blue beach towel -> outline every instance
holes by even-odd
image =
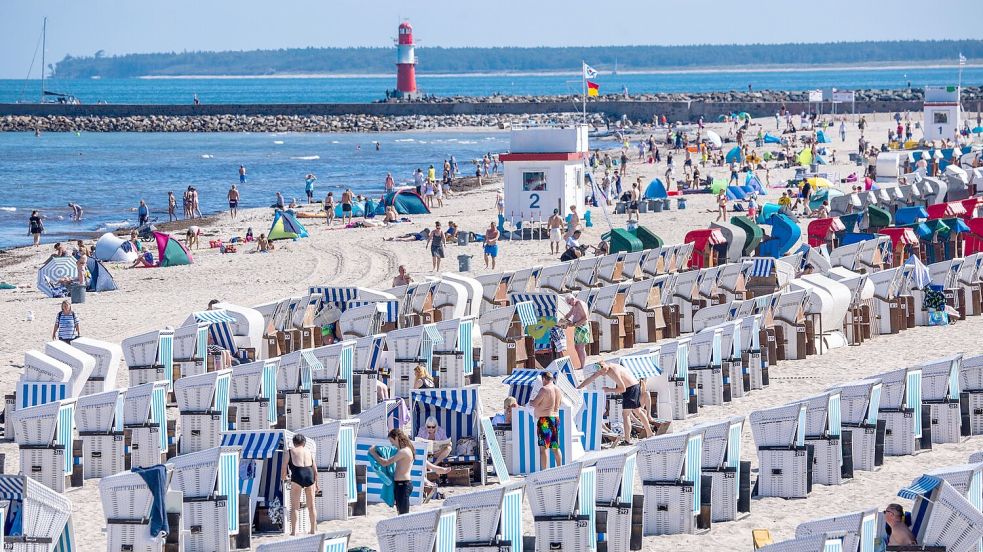
[[[369,455],[369,461],[372,468],[382,482],[383,487],[380,493],[380,497],[387,505],[391,507],[395,505],[394,490],[395,464],[388,466],[382,466],[378,462],[372,455]],[[376,446],[375,449],[378,455],[384,459],[388,459],[395,455],[397,451],[396,447],[386,446]]]
[[[169,526],[165,507],[166,485],[166,469],[164,465],[157,465],[152,467],[142,468],[133,468],[132,471],[140,475],[147,485],[153,496],[153,502],[149,516],[150,534],[153,536],[166,536],[169,532]]]

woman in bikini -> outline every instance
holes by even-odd
[[[317,480],[317,472],[312,453],[305,447],[306,439],[303,434],[294,434],[292,442],[293,446],[287,451],[288,462],[283,465],[282,476],[283,481],[291,481],[291,509],[290,514],[291,536],[296,535],[297,513],[300,507],[301,493],[306,493],[307,504],[310,526],[310,534],[315,534],[317,526],[315,495],[319,488]]]

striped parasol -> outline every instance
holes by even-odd
[[[76,260],[72,257],[60,257],[52,256],[42,265],[38,271],[38,277],[37,281],[38,289],[44,293],[49,297],[55,297],[64,296],[64,287],[58,284],[59,280],[67,278],[72,279],[77,279],[78,275],[76,264]]]

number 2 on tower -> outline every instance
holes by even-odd
[[[530,196],[531,201],[529,207],[531,209],[538,209],[539,207],[540,195],[536,193],[530,194]]]

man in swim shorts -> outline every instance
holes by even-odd
[[[483,249],[484,255],[485,269],[489,268],[494,269],[498,252],[498,246],[499,232],[494,222],[491,222],[484,236],[485,240]]]
[[[559,213],[559,209],[554,209],[552,215],[548,220],[549,238],[551,251],[551,255],[560,255],[563,242],[562,229],[563,220]]]
[[[552,455],[554,467],[563,465],[559,441],[560,437],[559,428],[559,410],[562,398],[561,391],[553,382],[554,377],[552,373],[545,371],[541,375],[543,384],[535,398],[528,403],[533,407],[537,420],[536,427],[539,449],[540,469],[547,469],[547,449]]]
[[[630,443],[632,425],[631,420],[633,415],[641,423],[643,436],[648,437],[652,435],[650,418],[642,407],[640,380],[631,371],[618,364],[600,361],[596,372],[582,382],[578,387],[582,389],[600,377],[606,376],[615,383],[614,387],[603,387],[602,389],[605,393],[620,394],[622,401],[622,413],[624,428],[624,441]]]

